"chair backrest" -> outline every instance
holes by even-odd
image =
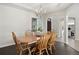
[[[20,42],[16,36],[17,35],[13,32],[12,31],[13,40],[14,40],[17,52],[18,54],[20,51],[21,47],[20,46]]]
[[[32,35],[31,34],[30,32],[25,32],[25,37],[28,36]]]
[[[56,33],[55,32],[51,32],[51,36],[48,42],[48,44],[54,44],[56,40]]]
[[[25,32],[25,37],[28,36],[35,36],[35,33],[33,32]]]
[[[43,50],[43,49],[47,48],[47,44],[50,37],[50,34],[49,36],[46,32],[46,34],[43,35],[45,36],[42,36],[39,40],[38,44],[38,48],[39,50]]]
[[[37,38],[34,32],[25,32],[25,36],[24,34],[25,38],[27,38],[31,39],[31,41],[38,39]]]

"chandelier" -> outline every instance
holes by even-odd
[[[37,16],[39,16],[47,12],[46,11],[45,9],[44,9],[42,4],[41,3],[38,7],[38,8],[35,9],[35,12]]]

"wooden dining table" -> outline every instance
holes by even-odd
[[[37,42],[38,39],[39,41],[40,37],[34,36],[27,36],[25,37],[19,37],[21,43],[26,43],[31,44]]]

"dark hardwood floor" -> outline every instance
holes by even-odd
[[[79,55],[79,52],[75,50],[67,45],[63,43],[60,42],[56,42],[56,50],[55,53],[53,54],[52,55]],[[16,49],[15,49],[15,46],[13,45],[12,46],[4,47],[4,48],[0,48],[0,55],[16,55]],[[46,55],[46,53],[44,53]],[[26,55],[28,55],[26,54]],[[51,55],[51,54],[50,55]]]

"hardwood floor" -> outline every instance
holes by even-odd
[[[77,51],[65,44],[60,42],[56,42],[56,49],[55,54],[51,54],[54,55],[79,55],[79,52]],[[14,45],[6,47],[3,48],[0,48],[0,55],[16,55],[16,50]],[[45,55],[47,54],[45,53],[44,53]],[[27,53],[26,54],[27,56]]]

